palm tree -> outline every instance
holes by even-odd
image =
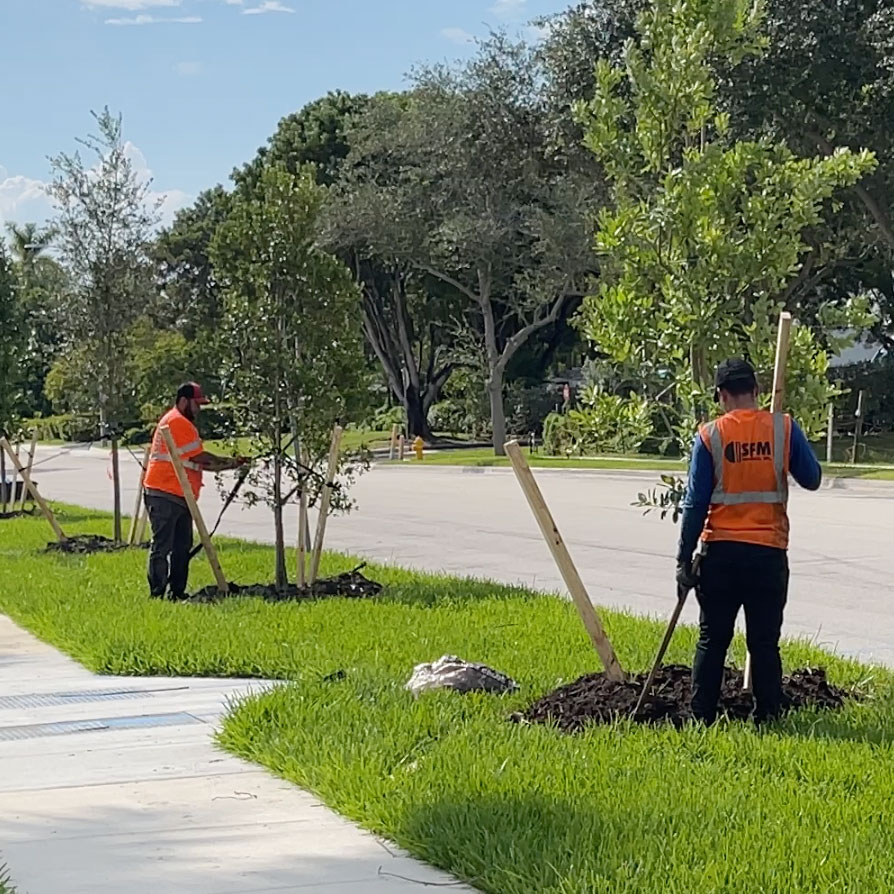
[[[55,230],[51,227],[40,228],[37,224],[32,222],[21,224],[10,222],[6,226],[10,239],[10,248],[14,261],[20,265],[24,275],[27,276],[33,269],[35,263],[49,248],[55,235]]]

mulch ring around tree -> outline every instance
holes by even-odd
[[[262,584],[242,585],[229,583],[229,596],[256,597],[272,602],[282,602],[301,601],[332,597],[355,598],[373,598],[379,595],[383,588],[381,584],[367,578],[361,573],[361,569],[366,566],[362,565],[353,570],[330,578],[319,579],[311,585],[300,588],[294,584],[289,584],[285,591],[280,591],[272,584]],[[209,585],[183,601],[195,603],[217,602],[227,597],[220,593],[215,585]]]
[[[117,542],[101,535],[82,534],[68,537],[63,541],[54,541],[47,544],[46,552],[57,552],[69,554],[90,554],[104,552],[115,552],[131,548],[147,549],[147,545],[144,544],[138,547],[132,547],[123,542]]]
[[[628,681],[619,683],[610,680],[602,673],[586,675],[545,695],[523,711],[512,715],[511,720],[520,723],[537,723],[555,726],[563,732],[576,733],[591,724],[610,723],[620,718],[629,718],[642,723],[670,723],[678,727],[693,719],[690,707],[691,687],[691,668],[681,665],[670,665],[660,669],[654,680],[651,693],[635,718],[633,713],[647,676],[645,672]],[[823,668],[797,670],[782,680],[786,710],[808,707],[839,710],[848,699],[854,699],[855,695],[829,683]],[[726,667],[719,708],[720,714],[735,720],[748,720],[753,706],[751,695],[742,692],[743,671]]]

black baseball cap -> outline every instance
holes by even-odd
[[[719,401],[719,393],[721,389],[725,389],[733,385],[738,386],[738,390],[745,391],[757,388],[757,380],[756,373],[752,365],[744,359],[731,358],[721,362],[718,366],[715,375],[715,390],[714,397],[715,401]]]
[[[180,386],[177,392],[176,399],[178,401],[182,398],[195,400],[198,404],[203,405],[209,403],[209,399],[204,394],[200,385],[194,382],[188,382]]]

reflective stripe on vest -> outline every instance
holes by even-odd
[[[167,453],[153,453],[149,456],[151,461],[172,463],[171,456]],[[203,466],[188,460],[181,459],[181,464],[184,469],[189,469],[195,471],[204,471]],[[179,456],[186,452],[199,446],[198,442],[176,451]]]
[[[773,454],[776,489],[772,491],[755,491],[729,494],[725,492],[723,474],[724,450],[720,430],[716,420],[704,426],[710,441],[714,472],[715,486],[711,499],[711,504],[722,505],[739,505],[751,503],[776,504],[786,505],[788,498],[788,484],[785,469],[785,415],[781,413],[773,413]]]

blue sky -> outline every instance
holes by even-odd
[[[470,38],[498,26],[523,34],[531,18],[565,9],[569,0],[63,0],[0,0],[0,80],[5,86],[0,114],[0,220],[44,219],[50,207],[40,188],[48,176],[47,155],[74,148],[74,139],[90,129],[90,110],[107,106],[122,113],[134,163],[166,197],[164,212],[167,219],[201,189],[226,180],[233,167],[249,159],[274,129],[280,118],[331,89],[365,92],[402,87],[406,72],[417,62],[458,58],[468,54]]]

